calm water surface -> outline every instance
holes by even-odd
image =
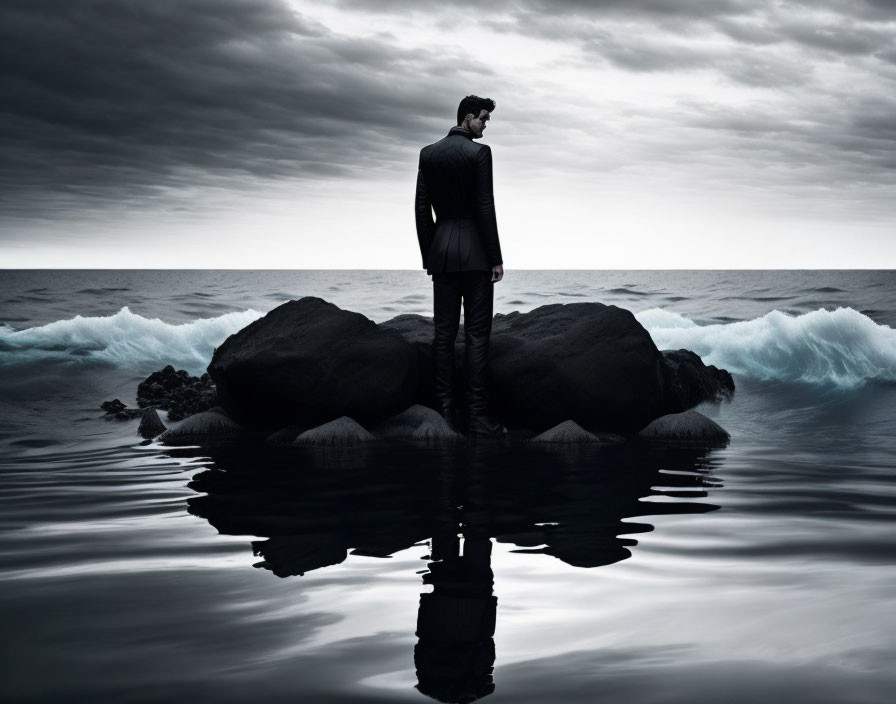
[[[732,433],[726,449],[661,451],[632,446],[549,450],[490,443],[453,448],[382,444],[338,454],[275,448],[173,448],[139,444],[135,422],[107,422],[97,405],[116,396],[133,406],[137,382],[168,361],[198,374],[223,339],[285,300],[313,294],[382,321],[404,312],[430,314],[430,280],[421,272],[22,272],[0,271],[0,585],[0,694],[4,701],[239,702],[261,697],[269,701],[488,701],[775,702],[891,702],[896,683],[893,665],[896,646],[896,440],[896,276],[891,272],[510,272],[496,290],[496,311],[528,310],[546,303],[598,300],[632,309],[662,349],[687,347],[733,372],[738,386],[733,402],[699,407]]]

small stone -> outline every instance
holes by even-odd
[[[142,417],[143,412],[142,409],[134,409],[126,407],[118,398],[113,400],[105,402],[100,406],[106,413],[105,420],[113,420],[127,421],[138,417]]]
[[[652,442],[667,442],[693,444],[726,444],[730,439],[729,433],[711,419],[695,411],[691,410],[680,413],[665,415],[655,420],[640,431],[639,437]]]
[[[127,406],[117,398],[110,401],[103,402],[100,407],[100,408],[108,414],[115,414],[125,410]]]
[[[459,438],[458,434],[452,430],[441,414],[430,408],[419,404],[415,404],[404,411],[388,419],[376,427],[373,434],[379,439],[401,439],[422,440],[426,441]]]
[[[172,445],[201,443],[211,441],[218,441],[238,436],[243,432],[243,428],[225,414],[221,409],[216,407],[207,411],[195,414],[187,418],[177,426],[162,433],[157,439],[163,443]]]
[[[411,440],[422,441],[456,440],[462,436],[456,433],[440,415],[436,421],[425,421],[413,431],[410,437]]]
[[[356,445],[375,440],[374,436],[353,419],[347,416],[343,416],[337,419],[303,432],[296,438],[293,444],[298,445],[347,446]]]
[[[567,420],[534,437],[529,441],[540,443],[580,443],[611,444],[624,442],[624,437],[609,433],[594,434],[586,430],[572,420]]]
[[[166,427],[162,422],[155,407],[151,407],[143,410],[138,432],[143,438],[150,439],[155,437],[166,431]]]

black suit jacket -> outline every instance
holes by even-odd
[[[470,132],[462,127],[453,127],[443,139],[422,149],[420,154],[415,201],[416,228],[424,267],[429,274],[464,271],[489,270],[495,265],[503,264],[497,228],[493,191],[492,157],[490,148],[486,145],[475,143]]]

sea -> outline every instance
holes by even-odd
[[[169,447],[140,438],[136,421],[108,420],[99,405],[115,397],[134,407],[137,383],[168,363],[199,376],[222,340],[286,301],[313,295],[381,322],[403,313],[431,315],[431,281],[423,271],[1,270],[0,283],[0,699],[4,702],[460,702],[795,703],[890,703],[896,692],[896,279],[895,271],[512,271],[495,286],[495,313],[531,310],[546,304],[594,301],[630,309],[661,349],[687,348],[732,373],[737,388],[732,400],[697,407],[731,433],[728,446],[704,448],[639,445],[538,447],[519,439],[441,445],[379,443],[344,451],[261,446]]]

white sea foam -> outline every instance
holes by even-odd
[[[184,324],[170,324],[158,319],[149,319],[133,313],[124,306],[117,314],[103,317],[76,317],[18,331],[8,327],[0,327],[0,358],[11,361],[51,358],[80,359],[106,361],[123,367],[141,370],[170,363],[194,373],[203,373],[211,358],[214,348],[222,343],[228,336],[261,317],[263,313],[253,310],[229,313],[213,318],[198,319]]]
[[[896,381],[896,330],[877,323],[854,309],[841,307],[834,310],[821,309],[793,317],[776,310],[753,320],[722,324],[700,325],[674,312],[656,308],[637,313],[636,317],[649,332],[660,349],[689,349],[700,355],[706,363],[725,368],[734,374],[762,380],[776,380],[817,384],[832,384],[842,387],[856,387],[870,380]]]
[[[896,330],[873,321],[852,308],[822,309],[794,317],[776,310],[756,319],[732,323],[701,325],[679,314],[655,307],[635,314],[660,349],[691,349],[707,362],[727,369],[736,375],[758,379],[856,387],[870,380],[896,380]],[[43,359],[100,360],[139,371],[150,370],[169,363],[197,374],[205,370],[216,345],[264,314],[254,310],[236,312],[177,325],[142,317],[124,307],[114,315],[103,317],[77,317],[19,331],[0,325],[0,360],[8,362]]]

